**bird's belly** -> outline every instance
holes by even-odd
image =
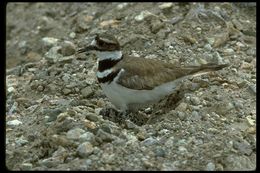
[[[129,105],[137,105],[141,107],[148,104],[154,103],[158,101],[167,95],[168,95],[173,92],[176,86],[176,82],[169,82],[162,85],[158,86],[151,90],[136,90],[127,88],[120,85],[113,81],[109,84],[101,84],[101,86],[105,94],[109,99],[118,109],[123,110],[127,110],[129,107]]]

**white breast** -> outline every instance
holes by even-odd
[[[116,79],[112,82],[110,84],[104,83],[106,84],[101,84],[101,86],[104,92],[111,102],[119,109],[123,111],[129,109],[131,109],[130,106],[140,107],[144,106],[148,104],[154,103],[173,92],[176,87],[179,83],[181,81],[187,77],[183,77],[174,81],[166,83],[154,88],[153,90],[135,90],[124,87],[116,83]]]

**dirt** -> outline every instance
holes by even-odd
[[[251,3],[8,3],[6,10],[6,108],[6,168],[12,170],[252,170],[256,169],[256,3]],[[95,77],[96,67],[96,57],[92,54],[75,55],[76,50],[89,43],[96,33],[107,32],[116,35],[125,54],[157,59],[181,65],[198,65],[208,63],[231,64],[222,70],[186,80],[179,87],[179,92],[173,94],[147,109],[143,109],[136,115],[131,114],[127,117],[121,117],[115,112],[109,112],[110,117],[106,117],[107,112],[112,105],[103,93]]]

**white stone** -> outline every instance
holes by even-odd
[[[160,9],[164,9],[171,8],[173,5],[173,3],[164,3],[160,5],[159,6]]]
[[[22,124],[22,122],[18,120],[11,120],[13,121],[9,121],[8,120],[7,125],[12,126],[16,126]]]

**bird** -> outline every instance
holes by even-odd
[[[136,111],[141,108],[145,107],[160,101],[160,100],[174,92],[176,88],[183,80],[193,76],[198,76],[210,72],[220,70],[229,65],[227,64],[218,64],[210,63],[197,66],[184,66],[176,65],[162,61],[153,59],[149,59],[141,57],[136,57],[123,54],[119,42],[114,35],[107,33],[96,34],[91,44],[77,50],[77,53],[81,53],[93,51],[97,57],[97,70],[96,77],[104,93],[108,98],[111,103],[115,106],[117,110],[124,112],[130,111]]]

